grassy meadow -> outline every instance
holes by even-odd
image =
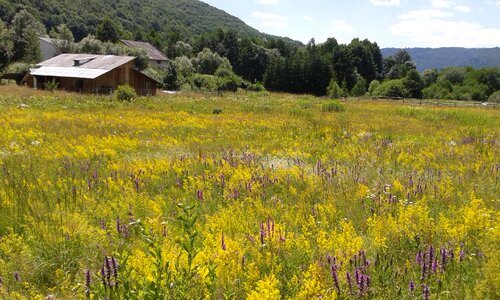
[[[0,86],[0,299],[500,299],[500,229],[499,225],[500,175],[500,110],[489,108],[436,107],[387,102],[358,101],[337,103],[315,97],[260,93],[241,93],[218,96],[187,94],[142,98],[123,103],[104,97],[38,92],[23,88]]]

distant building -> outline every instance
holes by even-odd
[[[84,54],[62,54],[55,57],[37,64],[38,68],[30,70],[30,75],[27,81],[28,85],[37,89],[43,89],[46,82],[56,81],[58,85],[58,89],[86,93],[112,93],[118,86],[127,84],[133,87],[139,95],[155,95],[158,82],[139,71],[133,68],[133,61],[136,57],[126,56]]]
[[[148,42],[144,42],[127,40],[121,40],[121,42],[127,46],[127,47],[132,48],[144,49],[147,53],[151,66],[158,67],[160,67],[165,66],[168,60],[167,56],[165,55]]]
[[[56,56],[57,56],[57,48],[56,48],[54,39],[46,37],[39,37],[39,45],[41,57],[41,61],[45,61]]]

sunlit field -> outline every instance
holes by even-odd
[[[0,299],[500,299],[500,235],[498,203],[500,199],[500,110],[488,108],[437,107],[379,101],[348,101],[332,105],[331,100],[286,94],[244,93],[217,95],[178,94],[120,102],[110,98],[59,93],[42,93],[22,88],[0,87]]]

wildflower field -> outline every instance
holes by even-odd
[[[260,93],[241,93],[218,96],[183,94],[137,99],[133,102],[118,102],[107,97],[37,92],[22,88],[0,87],[0,299],[500,299],[500,230],[499,226],[500,174],[500,110],[482,108],[418,107],[400,103],[363,101],[335,103],[315,97]]]

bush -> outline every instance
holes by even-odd
[[[500,90],[497,91],[490,95],[489,99],[487,100],[490,102],[496,103],[500,103]]]
[[[332,98],[337,98],[342,97],[344,93],[343,89],[339,86],[335,80],[336,79],[332,79],[327,89],[327,95]]]
[[[341,103],[339,101],[333,100],[331,100],[326,102],[321,105],[321,111],[326,112],[341,112],[345,111],[345,106]]]
[[[135,97],[136,99],[137,95],[135,89],[128,85],[121,85],[115,90],[114,95],[115,98],[121,101],[132,101]]]
[[[263,84],[259,82],[257,82],[252,84],[247,87],[247,90],[252,91],[258,92],[262,92],[266,91],[266,90]]]
[[[55,79],[50,80],[52,81],[46,81],[44,84],[44,86],[45,90],[50,91],[52,92],[58,88],[59,84]]]
[[[213,114],[217,114],[217,115],[222,113],[223,112],[222,109],[218,108],[214,108],[212,112]]]
[[[405,87],[404,83],[402,79],[398,79],[396,80],[392,80],[386,81],[382,83],[377,87],[375,89],[373,92],[373,96],[388,97],[407,97],[410,95],[409,94]]]

